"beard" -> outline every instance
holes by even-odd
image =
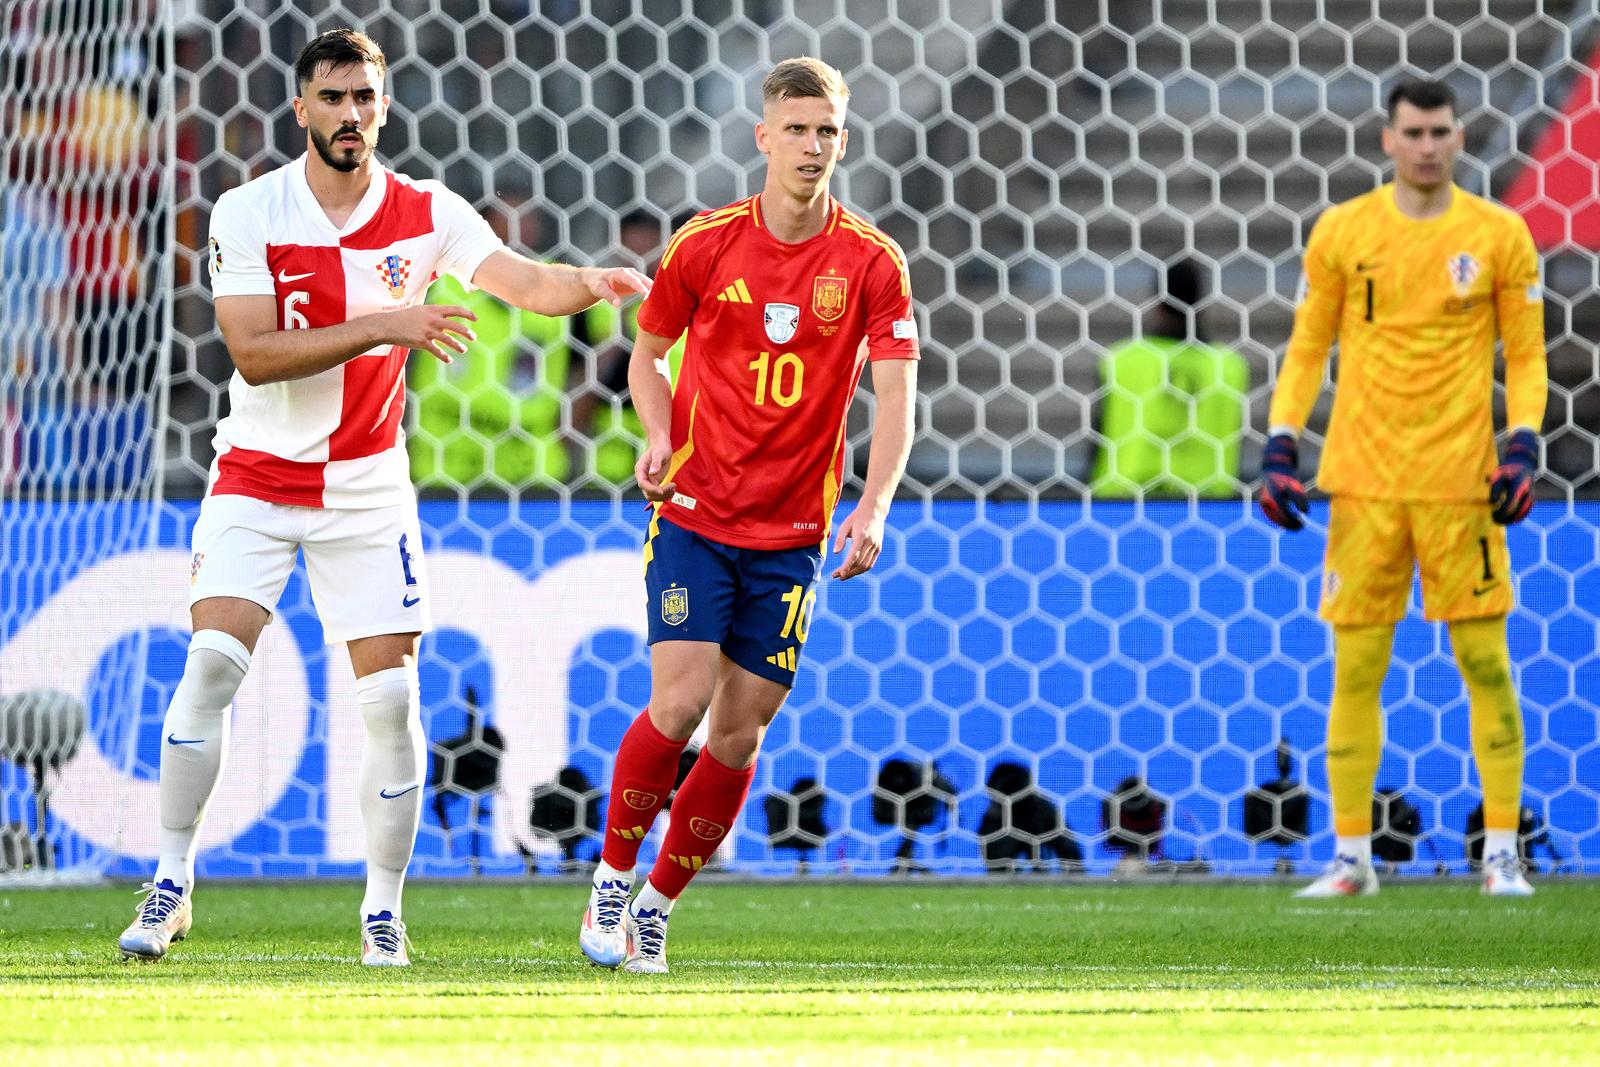
[[[332,137],[325,137],[312,128],[310,134],[312,143],[320,157],[329,167],[342,172],[354,172],[372,153],[375,146],[363,137],[358,148],[335,148]],[[351,131],[347,128],[342,128],[333,136],[338,136]]]

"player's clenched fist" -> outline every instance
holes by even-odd
[[[1507,444],[1502,463],[1492,474],[1489,498],[1494,521],[1502,525],[1514,524],[1523,520],[1531,510],[1533,503],[1533,489],[1538,463],[1538,438],[1532,430],[1521,428],[1512,434]]]
[[[478,318],[470,309],[461,306],[422,304],[386,313],[385,324],[388,342],[409,348],[429,351],[446,364],[452,362],[451,351],[465,353],[467,342],[476,341],[476,334],[464,323]]]

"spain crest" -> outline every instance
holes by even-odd
[[[1474,256],[1466,252],[1459,252],[1450,257],[1447,265],[1449,273],[1459,293],[1465,294],[1480,274],[1480,264]]]
[[[688,590],[681,587],[674,587],[663,591],[662,598],[662,619],[668,625],[676,626],[684,622],[687,618],[689,613]]]
[[[835,321],[843,315],[846,305],[848,279],[841,277],[819,276],[815,278],[812,310],[817,317],[826,322]]]
[[[704,840],[711,841],[718,840],[727,833],[726,828],[703,818],[697,816],[690,819],[690,829],[698,837]]]
[[[657,794],[647,791],[635,789],[625,789],[622,794],[625,802],[634,809],[643,810],[650,808],[658,804],[659,798]]]
[[[412,261],[396,255],[388,255],[376,268],[380,276],[389,289],[390,298],[398,300],[404,298],[409,272]]]

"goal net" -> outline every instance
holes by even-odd
[[[1468,138],[1457,179],[1524,212],[1544,250],[1552,380],[1540,505],[1510,536],[1520,600],[1509,626],[1529,741],[1525,801],[1541,867],[1600,867],[1595,604],[1600,604],[1600,363],[1597,28],[1591,6],[1564,0],[1331,0],[1318,4],[1156,0],[1128,3],[653,0],[353,0],[340,4],[24,0],[6,10],[4,120],[8,319],[4,408],[5,539],[0,674],[8,746],[0,771],[6,833],[34,840],[43,760],[55,862],[138,876],[151,866],[161,717],[184,658],[187,543],[230,373],[202,272],[209,211],[221,193],[303,151],[289,105],[292,57],[314,31],[360,26],[388,50],[393,108],[379,151],[393,169],[446,181],[523,252],[566,261],[650,264],[678,220],[754,192],[764,169],[753,142],[760,76],[774,60],[809,52],[841,67],[851,85],[850,144],[835,191],[907,249],[923,339],[916,446],[876,574],[820,590],[793,699],[770,731],[749,805],[722,862],[752,872],[1206,869],[1251,874],[1318,861],[1331,845],[1323,744],[1331,676],[1328,633],[1315,617],[1326,503],[1298,536],[1270,528],[1248,504],[1307,232],[1326,206],[1370,189],[1388,174],[1378,141],[1387,86],[1404,73],[1444,76],[1458,92]],[[639,559],[643,511],[629,478],[639,428],[620,391],[632,317],[601,311],[561,321],[487,311],[478,350],[448,371],[418,360],[406,414],[440,628],[424,645],[423,694],[432,754],[419,873],[550,871],[594,858],[614,746],[649,694]],[[298,571],[237,704],[230,771],[209,816],[202,874],[355,874],[364,851],[351,769],[361,736],[348,657],[326,645]],[[1399,628],[1376,803],[1385,856],[1414,871],[1467,868],[1477,800],[1465,701],[1444,631],[1413,612]],[[865,388],[848,425],[854,486],[865,472],[872,401]],[[70,753],[41,739],[37,722],[70,722],[81,707],[81,737]],[[1312,471],[1331,393],[1325,392],[1307,437]]]

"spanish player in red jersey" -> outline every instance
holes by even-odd
[[[1517,848],[1524,739],[1506,640],[1506,617],[1513,604],[1504,526],[1525,519],[1532,505],[1547,387],[1540,269],[1529,229],[1519,216],[1452,184],[1453,165],[1465,142],[1452,91],[1440,81],[1406,80],[1391,91],[1382,145],[1395,164],[1394,182],[1328,210],[1316,224],[1304,252],[1305,290],[1272,402],[1259,503],[1270,520],[1293,531],[1301,528],[1307,499],[1297,477],[1297,439],[1319,393],[1330,344],[1340,342],[1337,392],[1321,460],[1318,483],[1332,498],[1320,613],[1334,628],[1334,688],[1328,728],[1328,771],[1337,842],[1334,861],[1300,896],[1345,896],[1377,892],[1371,854],[1373,788],[1382,748],[1380,689],[1390,663],[1395,624],[1405,613],[1415,569],[1420,565],[1425,616],[1445,621],[1469,698],[1472,745],[1484,793],[1484,891],[1493,895],[1529,895]],[[1497,465],[1491,404],[1497,334],[1503,344],[1508,442]]]
[[[872,569],[881,549],[887,512],[909,455],[918,345],[906,259],[897,244],[832,198],[828,181],[845,152],[847,87],[839,71],[809,56],[780,62],[763,81],[763,117],[754,136],[769,165],[761,194],[692,218],[670,241],[640,315],[628,382],[648,439],[635,475],[654,507],[644,550],[652,673],[651,701],[621,741],[613,771],[603,852],[580,933],[581,950],[596,964],[652,974],[667,971],[665,936],[672,904],[728,835],[746,799],[763,735],[789,693],[806,639],[843,472],[846,417],[864,367],[870,362],[877,412],[863,497],[834,533],[833,552],[849,549],[832,577],[845,581]],[[647,882],[630,904],[637,852],[673,785],[684,744],[709,714],[707,742],[674,800],[670,824]],[[675,389],[662,374],[668,349],[686,329],[687,343]]]

